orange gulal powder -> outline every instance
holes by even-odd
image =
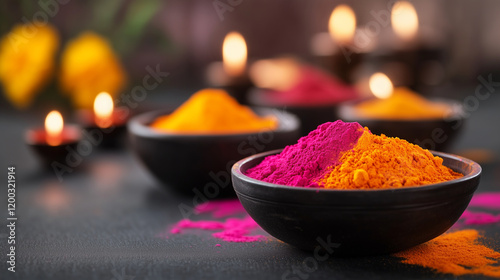
[[[405,259],[401,262],[408,264],[417,265],[433,269],[438,272],[452,274],[457,276],[469,274],[479,274],[491,277],[500,277],[500,253],[481,244],[478,239],[482,238],[476,230],[463,230],[445,234],[425,243],[393,255]]]
[[[441,119],[446,117],[451,111],[449,105],[443,103],[433,102],[428,100],[407,88],[401,87],[395,89],[392,95],[386,99],[376,99],[363,102],[356,106],[356,114],[365,118],[388,119],[402,119],[406,120],[419,119]]]
[[[384,135],[379,136],[372,134],[366,127],[354,148],[345,152],[339,160],[340,164],[331,167],[319,181],[318,184],[324,188],[339,189],[378,189],[395,188],[424,185],[442,182],[462,177],[463,175],[453,171],[449,168],[443,165],[443,159],[433,155],[427,150],[401,139],[397,138],[388,137]]]
[[[177,133],[194,134],[221,134],[242,133],[257,132],[263,130],[271,130],[277,128],[278,122],[276,118],[271,116],[261,117],[254,113],[249,107],[241,105],[225,91],[217,89],[205,89],[199,91],[195,94],[176,110],[172,114],[158,117],[150,126],[155,129],[161,131]]]

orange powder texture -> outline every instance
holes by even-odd
[[[171,114],[157,118],[151,125],[152,128],[162,131],[171,132],[177,132],[191,134],[211,134],[234,133],[244,133],[275,129],[278,125],[277,119],[273,117],[261,117],[255,114],[249,107],[241,105],[225,91],[216,89],[204,89],[196,93],[175,111]]]
[[[442,164],[443,162],[442,158],[434,156],[427,150],[401,139],[388,137],[384,135],[378,136],[371,133],[366,127],[365,130],[354,148],[344,153],[340,159],[341,164],[335,166],[319,181],[319,185],[332,189],[375,189],[396,188],[423,185],[437,183],[462,177],[463,175],[455,172]]]
[[[492,277],[500,277],[500,253],[493,250],[479,243],[477,239],[481,237],[476,230],[463,230],[442,235],[430,241],[394,255],[404,259],[403,263],[418,265],[429,268],[441,273],[447,273],[455,275],[476,274],[480,274]]]
[[[378,99],[366,101],[356,106],[356,112],[360,117],[384,119],[441,119],[447,116],[450,112],[449,106],[445,104],[429,101],[407,88],[400,87],[395,89],[391,97],[384,99]]]

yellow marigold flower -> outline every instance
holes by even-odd
[[[49,81],[53,74],[55,66],[55,57],[59,44],[59,37],[55,29],[51,26],[47,24],[37,23],[26,25],[17,25],[7,34],[0,40],[0,80],[7,98],[15,106],[19,108],[25,108],[30,105],[36,93]]]
[[[124,86],[126,78],[124,71],[118,59],[107,40],[92,32],[86,32],[67,44],[62,54],[60,82],[62,89],[69,94],[75,106],[79,108],[92,108],[93,102],[95,98],[100,92],[105,91],[109,93],[115,98]]]

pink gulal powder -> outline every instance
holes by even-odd
[[[500,214],[496,215],[488,213],[478,212],[473,212],[466,210],[462,215],[460,218],[464,223],[466,225],[470,225],[474,224],[479,225],[490,224],[500,222]]]
[[[188,219],[180,220],[170,231],[171,234],[182,234],[185,229],[201,229],[203,230],[218,231],[211,234],[214,237],[229,242],[254,242],[263,240],[267,237],[260,235],[251,235],[252,231],[260,228],[257,224],[245,211],[240,202],[236,199],[230,200],[212,201],[201,204],[195,207],[195,213],[205,213],[212,212],[212,218],[220,218],[243,213],[245,214],[243,218],[229,217],[225,221],[211,220],[192,221]],[[220,246],[220,243],[215,246]]]
[[[459,220],[462,224],[469,225],[484,225],[498,223],[500,222],[500,214],[494,214],[472,210],[469,208],[483,208],[492,210],[496,210],[500,209],[500,193],[496,192],[491,192],[489,193],[481,193],[474,195],[467,209],[461,216]]]
[[[230,200],[211,201],[200,204],[195,207],[195,212],[199,214],[212,212],[212,216],[215,218],[221,218],[241,213],[246,213],[243,207],[238,199],[228,199]]]
[[[295,85],[293,85],[290,89],[282,91],[274,91],[266,93],[265,99],[269,104],[282,105],[303,106],[305,105],[312,106],[316,105],[333,104],[348,100],[356,99],[359,95],[353,87],[344,83],[337,78],[325,72],[310,66],[304,66],[301,70],[300,76]]]
[[[491,224],[500,223],[500,213],[495,214],[491,213],[477,211],[477,208],[482,208],[492,210],[496,210],[500,209],[500,193],[496,192],[492,192],[488,193],[483,193],[475,194],[470,202],[468,207],[461,216],[458,221],[453,227],[460,227],[464,225],[486,225]]]
[[[271,183],[290,186],[311,187],[320,187],[314,180],[321,177],[324,173],[327,167],[335,166],[341,156],[341,153],[352,149],[363,132],[363,128],[357,123],[346,123],[339,120],[334,122],[328,122],[321,125],[315,130],[298,140],[298,143],[287,147],[279,154],[267,157],[258,165],[248,170],[246,175],[253,178]]]
[[[495,209],[500,209],[500,193],[496,192],[492,192],[488,193],[482,193],[474,195],[469,205],[469,206],[476,207]]]

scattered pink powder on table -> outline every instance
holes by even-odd
[[[467,210],[462,214],[463,215],[459,218],[464,220],[464,224],[466,225],[470,225],[474,224],[478,225],[489,224],[500,222],[500,214],[496,215],[488,213],[480,212],[472,212]]]
[[[494,209],[500,209],[500,193],[490,192],[492,193],[482,193],[474,195],[469,205],[469,206],[476,207],[480,207]]]
[[[260,180],[272,183],[291,186],[310,187],[319,187],[315,180],[322,176],[327,168],[333,166],[337,165],[342,152],[352,149],[363,132],[363,128],[357,123],[347,123],[340,120],[333,122],[328,122],[321,125],[315,130],[298,140],[298,143],[287,147],[279,154],[266,157],[261,163],[247,171],[247,176]]]
[[[224,223],[219,221],[192,221],[188,219],[184,219],[184,220],[179,221],[171,231],[171,233],[181,233],[183,228],[184,229],[195,229],[212,230],[225,229],[225,226],[226,227]]]
[[[262,235],[251,235],[251,232],[260,228],[257,224],[245,211],[240,202],[236,199],[231,200],[211,201],[200,205],[195,208],[197,213],[206,213],[211,212],[213,218],[218,218],[230,216],[236,214],[240,215],[244,213],[244,217],[240,218],[232,217],[227,218],[225,221],[211,220],[191,221],[193,220],[186,219],[179,221],[169,232],[173,234],[180,234],[189,229],[198,229],[215,231],[212,236],[227,242],[254,242],[264,240],[266,237]],[[222,245],[218,244],[215,246],[219,247]]]
[[[213,233],[213,236],[221,239],[228,242],[254,242],[259,241],[265,239],[265,236],[259,235],[249,236],[250,231],[260,226],[250,217],[248,216],[242,219],[232,218],[227,219],[225,223],[225,229],[221,232]]]
[[[488,193],[481,193],[474,195],[466,211],[462,215],[459,220],[458,226],[460,226],[460,222],[466,225],[481,225],[492,224],[500,222],[500,214],[494,214],[483,212],[471,211],[470,208],[475,208],[500,209],[500,193],[496,192],[492,192]]]
[[[212,201],[200,204],[195,207],[195,212],[199,214],[204,213],[212,212],[213,217],[218,218],[226,217],[232,215],[240,213],[245,213],[245,211],[239,200],[235,199],[227,199],[229,200]]]

